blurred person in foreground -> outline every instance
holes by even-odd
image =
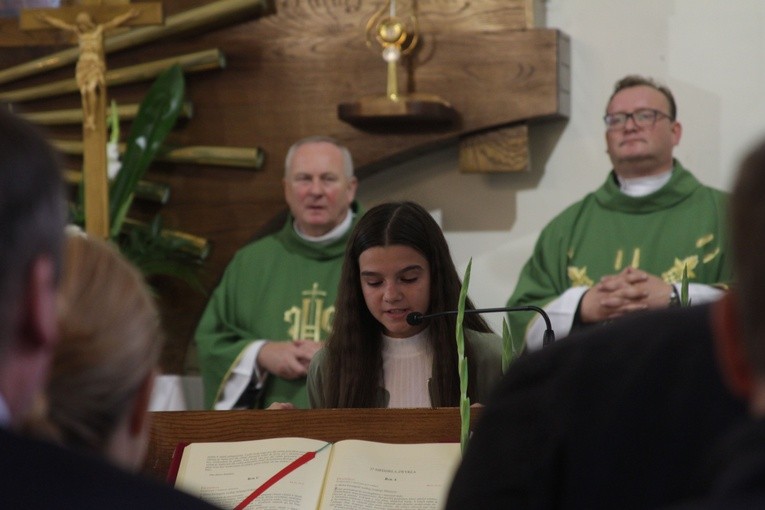
[[[171,508],[208,509],[209,505],[161,484],[140,478],[100,459],[21,435],[18,430],[28,419],[39,394],[43,391],[58,340],[56,299],[60,273],[65,211],[62,179],[58,160],[51,147],[37,130],[22,120],[4,111],[0,111],[0,247],[0,404],[0,475],[3,506],[9,508],[41,509],[58,508],[99,509]]]
[[[765,273],[762,269],[765,264],[765,171],[765,142],[761,142],[744,160],[731,197],[731,222],[733,261],[736,278],[734,287],[715,308],[714,321],[718,359],[729,388],[748,402],[749,411],[755,420],[732,431],[721,444],[713,456],[714,480],[710,494],[701,503],[690,505],[686,508],[743,509],[765,509],[765,312]]]
[[[148,443],[149,419],[148,407],[163,341],[158,310],[140,272],[121,255],[113,245],[84,235],[72,234],[66,240],[63,274],[58,299],[60,341],[56,348],[40,411],[28,424],[31,432],[73,449],[100,455],[128,470],[137,471],[142,467]]]

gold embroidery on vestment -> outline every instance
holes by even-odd
[[[287,332],[293,340],[302,339],[307,339],[317,341],[321,341],[321,331],[329,332],[331,328],[331,322],[335,309],[334,305],[325,308],[326,291],[319,290],[318,283],[314,282],[311,290],[301,292],[303,296],[301,307],[294,306],[284,312],[284,321],[291,324]]]
[[[681,282],[683,271],[687,266],[687,275],[689,280],[696,277],[694,270],[697,266],[699,262],[699,257],[695,255],[693,256],[689,256],[682,260],[675,258],[674,264],[672,268],[662,274],[662,279],[664,282],[672,284]]]
[[[631,267],[636,269],[640,267],[640,249],[636,248],[633,253],[632,264],[631,262]]]
[[[587,275],[587,266],[579,268],[573,266],[569,266],[567,269],[568,277],[571,282],[571,286],[582,286],[591,287],[594,282]]]
[[[714,240],[714,234],[708,234],[704,236],[703,236],[696,241],[696,246],[697,248],[701,248]]]
[[[704,254],[703,260],[702,258],[704,264],[708,263],[713,260],[719,255],[721,250],[718,246],[717,248],[711,252],[705,255]]]
[[[614,264],[614,269],[617,273],[618,272],[622,269],[623,259],[624,253],[622,249],[618,249],[616,254],[616,258]]]

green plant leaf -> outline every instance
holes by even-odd
[[[456,321],[456,337],[458,357],[458,365],[460,384],[461,436],[461,450],[464,455],[469,435],[470,421],[470,414],[469,410],[470,404],[467,393],[468,385],[468,365],[465,357],[464,340],[464,330],[463,326],[465,306],[469,284],[472,264],[472,257],[468,263],[461,288],[458,303],[458,311]]]
[[[467,291],[469,284],[472,262],[472,257],[468,263],[461,288],[458,303],[458,311],[456,321],[456,330],[458,354],[459,359],[464,358],[464,336],[463,327],[465,303],[467,295]]]
[[[120,250],[143,274],[147,279],[156,276],[169,276],[182,280],[195,290],[204,294],[204,288],[201,282],[202,261],[183,250],[187,242],[182,240],[170,238],[162,235],[162,223],[161,218],[158,214],[146,227],[135,228],[117,238]]]
[[[71,203],[69,208],[70,212],[70,222],[84,228],[85,221],[84,206],[84,180],[80,180],[75,195],[75,201]]]
[[[502,362],[502,372],[505,373],[511,362],[516,357],[515,347],[512,340],[512,335],[505,319],[503,317],[502,328],[502,339],[503,343]]]
[[[686,264],[683,270],[681,287],[680,296],[680,305],[686,307],[691,305],[691,301],[689,295],[689,286],[688,269]]]
[[[109,201],[110,211],[110,238],[119,248],[123,255],[135,265],[147,279],[157,276],[167,276],[182,280],[195,290],[205,294],[201,279],[202,261],[192,254],[195,250],[189,250],[190,243],[176,237],[163,235],[161,216],[157,215],[144,227],[123,230],[125,218],[131,205],[135,188],[152,161],[161,149],[168,133],[173,127],[182,108],[185,85],[180,67],[174,66],[163,72],[154,82],[140,106],[137,115],[132,124],[126,150],[122,157],[121,170],[111,184]],[[84,202],[83,183],[80,182],[74,204],[70,205],[71,221],[80,226],[84,225]],[[110,120],[112,141],[119,139],[119,121],[117,116],[116,103],[112,102]]]
[[[117,109],[117,104],[115,100],[111,100],[110,111],[108,119],[110,135],[109,136],[109,143],[119,143],[120,137],[120,130],[119,117]]]
[[[470,430],[470,399],[465,395],[460,401],[461,432],[460,436],[461,450],[463,456],[467,448]],[[460,375],[467,378],[468,372],[467,359],[463,357],[460,361]]]
[[[136,117],[132,123],[125,151],[122,158],[122,167],[110,189],[109,203],[111,223],[110,236],[115,239],[119,234],[126,215],[131,203],[135,187],[160,149],[167,135],[173,127],[182,108],[185,87],[182,69],[176,64],[164,71],[154,82],[140,106]]]

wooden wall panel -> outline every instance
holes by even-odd
[[[401,160],[474,132],[533,119],[566,117],[568,93],[566,36],[555,30],[527,28],[527,0],[419,0],[422,44],[410,67],[415,91],[437,94],[452,103],[460,116],[457,124],[436,130],[415,129],[405,126],[396,132],[364,131],[338,120],[336,111],[338,103],[385,91],[385,66],[380,57],[364,45],[363,26],[382,0],[277,0],[275,14],[256,20],[246,19],[228,26],[107,55],[109,69],[210,48],[219,48],[226,54],[227,68],[187,76],[187,99],[193,103],[195,117],[178,125],[171,136],[171,143],[262,147],[267,154],[262,170],[162,163],[154,165],[146,178],[171,185],[171,198],[161,210],[166,226],[210,239],[214,247],[206,266],[205,286],[211,291],[235,250],[250,240],[255,232],[284,207],[282,190],[283,158],[294,139],[313,134],[327,134],[343,140],[352,151],[363,183],[363,177]],[[170,282],[159,282],[170,342],[161,362],[167,372],[182,372],[186,348],[207,298]],[[2,68],[63,47],[34,48],[9,46],[0,50]],[[0,86],[1,92],[74,75],[72,66],[45,74]],[[121,103],[138,102],[150,83],[142,83],[109,88],[109,94]],[[25,110],[78,107],[80,98],[74,95],[16,105]],[[166,16],[209,3],[203,0],[171,0],[163,2]],[[138,204],[134,216],[147,218],[159,210],[155,205]],[[76,139],[80,132],[75,128],[55,128],[55,137]],[[8,27],[7,22],[0,22],[0,45]]]

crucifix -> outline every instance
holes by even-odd
[[[126,0],[84,0],[81,5],[74,5],[53,9],[28,9],[20,12],[20,25],[23,30],[32,30],[56,28],[71,33],[79,46],[79,56],[76,66],[75,77],[81,96],[83,115],[83,159],[85,226],[87,233],[102,238],[109,237],[110,223],[108,202],[106,97],[107,93],[105,80],[106,66],[103,42],[105,32],[121,26],[161,24],[163,20],[162,3],[139,3],[131,4]]]

